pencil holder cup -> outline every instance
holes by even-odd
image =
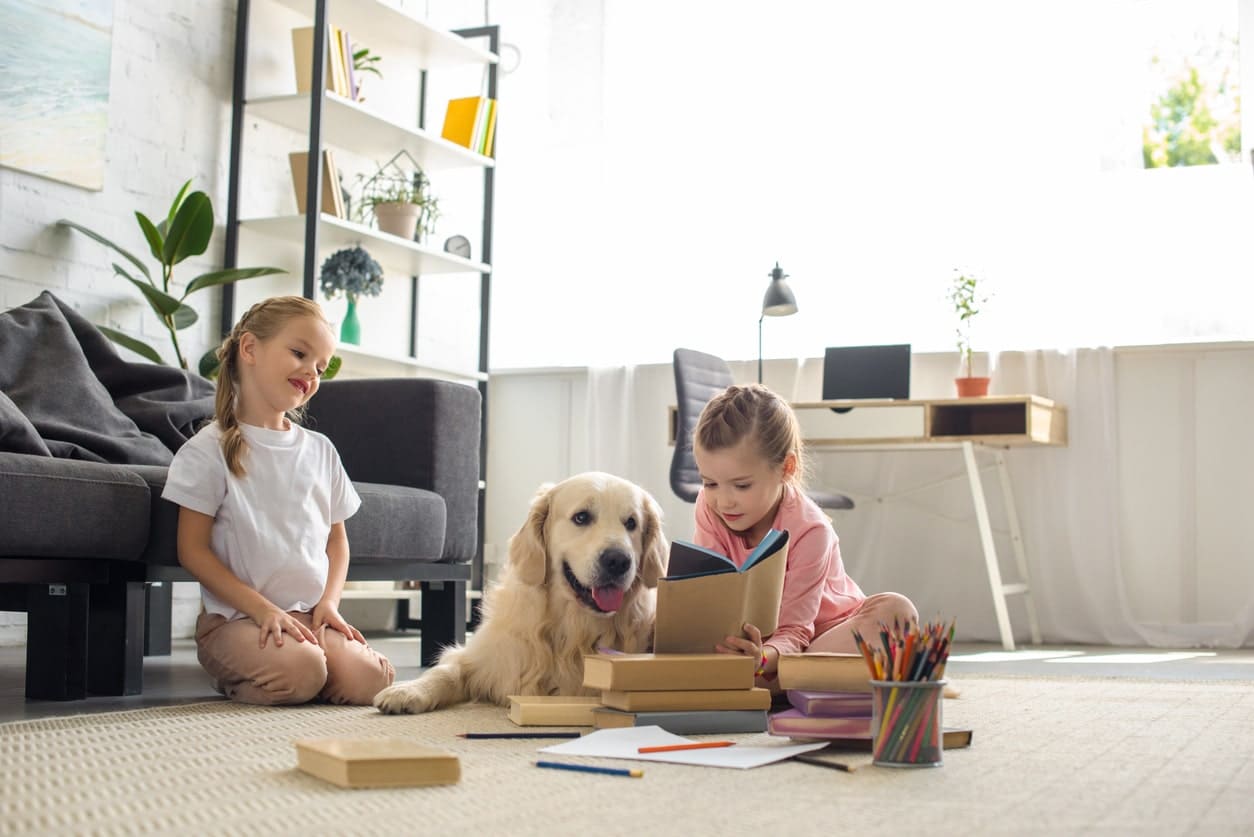
[[[943,762],[942,704],[945,680],[901,681],[872,680],[872,720],[871,724],[873,765],[893,767],[940,767]]]

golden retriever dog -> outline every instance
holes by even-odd
[[[464,646],[446,647],[437,663],[416,680],[392,685],[375,696],[374,705],[386,713],[420,713],[467,700],[507,704],[509,695],[577,695],[594,693],[583,688],[583,656],[605,647],[627,652],[647,651],[652,641],[656,583],[664,575],[669,549],[661,529],[661,512],[655,500],[635,483],[604,473],[590,471],[541,488],[533,500],[526,521],[509,542],[508,564],[501,578],[485,592],[480,625]]]

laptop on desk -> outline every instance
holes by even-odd
[[[828,347],[825,352],[823,369],[822,400],[873,399],[908,399],[910,395],[911,344],[895,344],[851,347]],[[853,407],[831,408],[836,412],[847,412]]]

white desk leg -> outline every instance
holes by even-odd
[[[989,517],[973,443],[965,440],[962,444],[962,449],[974,505],[997,620],[1003,648],[1008,651],[1015,650],[1014,639],[1009,620],[1008,612]]]
[[[1000,450],[995,453],[995,459],[998,469],[1005,509],[1020,580],[1023,586],[1023,592],[1032,643],[1037,645],[1042,643],[1037,614],[1035,608],[1025,549],[1004,453]]]

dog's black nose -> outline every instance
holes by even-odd
[[[610,549],[600,554],[600,565],[603,577],[611,579],[620,578],[628,572],[632,564],[632,559],[630,555],[622,550]]]

